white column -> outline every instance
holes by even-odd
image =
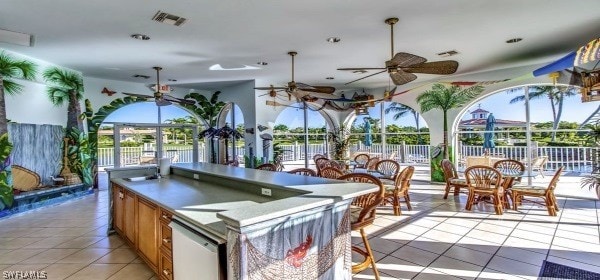
[[[528,171],[529,175],[527,178],[527,182],[528,186],[532,186],[532,176],[531,178],[532,170],[531,161],[532,157],[531,144],[531,127],[530,120],[529,87],[525,85],[524,90],[525,101],[526,117],[526,143],[527,147],[526,151],[527,159],[527,173]]]

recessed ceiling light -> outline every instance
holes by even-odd
[[[150,37],[146,35],[142,34],[132,34],[130,37],[134,39],[141,40],[150,40]]]
[[[522,38],[513,38],[508,40],[505,42],[510,44],[512,43],[516,43],[519,42],[523,40]]]
[[[332,80],[335,78],[333,77],[326,77],[327,80]]]
[[[177,79],[168,79],[168,81],[173,82],[177,82]]]
[[[263,61],[256,62],[258,63],[256,64],[260,65],[264,66],[269,64],[268,63]]]
[[[327,42],[332,43],[337,43],[341,41],[342,40],[338,37],[330,37],[326,39]]]
[[[134,75],[131,77],[138,78],[148,79],[151,77],[147,75],[134,74],[136,75]]]
[[[363,74],[369,72],[366,70],[355,70],[351,72],[354,73]]]

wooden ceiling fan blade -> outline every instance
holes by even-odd
[[[417,64],[425,63],[428,60],[424,58],[423,57],[408,53],[400,52],[396,53],[392,59],[388,61],[386,61],[386,66],[390,67],[391,66],[407,67],[412,65]]]
[[[395,85],[402,85],[410,82],[416,79],[418,77],[412,73],[408,73],[401,70],[397,70],[399,71],[397,72],[390,73],[390,77]]]
[[[336,70],[348,71],[365,70],[383,70],[387,68],[384,68],[379,67],[373,68],[363,67],[359,67],[357,68],[339,68]]]
[[[387,69],[385,69],[385,70],[371,74],[355,80],[345,83],[345,85],[347,85],[353,83],[357,81],[362,80],[369,77],[379,74],[386,72],[387,72]]]
[[[156,99],[155,102],[157,106],[167,106],[172,104],[172,102],[166,100],[161,98],[162,99]]]
[[[334,87],[328,86],[313,86],[301,83],[297,83],[298,89],[301,90],[305,91],[323,93],[327,93],[331,94],[335,92],[336,89]]]
[[[163,99],[169,102],[173,102],[183,104],[194,105],[195,103],[195,101],[191,100],[189,100],[178,98],[171,96],[167,95],[163,95],[162,98]]]
[[[445,75],[452,74],[456,72],[458,67],[458,61],[448,60],[446,61],[440,61],[424,63],[419,64],[401,68],[406,72],[413,73],[436,74],[441,75]]]

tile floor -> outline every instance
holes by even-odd
[[[491,206],[481,204],[471,212],[464,211],[465,195],[442,200],[442,186],[418,182],[414,182],[411,188],[413,211],[403,210],[403,216],[393,216],[390,207],[379,208],[376,223],[368,229],[371,244],[375,252],[379,270],[383,279],[536,279],[543,259],[600,273],[600,242],[597,201],[569,198],[559,198],[561,209],[558,217],[549,217],[543,208],[526,203],[518,213],[511,210],[500,216],[494,215]],[[117,235],[106,236],[107,210],[107,193],[104,186],[98,193],[76,200],[0,220],[0,271],[23,271],[40,270],[45,271],[50,279],[156,279],[152,272]],[[354,279],[373,279],[371,269],[355,275]],[[354,236],[352,241],[360,240]]]

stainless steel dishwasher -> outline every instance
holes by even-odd
[[[209,237],[210,234],[190,224],[173,216],[173,221],[169,224],[172,229],[173,255],[173,275],[175,280],[205,280],[226,279],[226,245],[224,241],[219,241]]]

